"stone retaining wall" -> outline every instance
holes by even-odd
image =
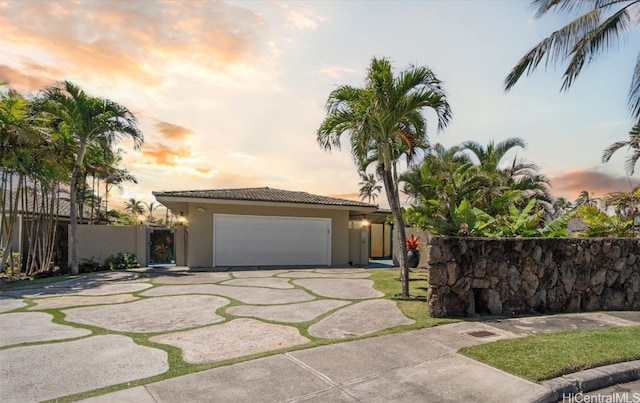
[[[428,306],[429,314],[434,317],[468,316],[476,314],[513,315],[527,313],[551,313],[608,310],[640,310],[640,239],[634,238],[545,239],[539,238],[476,238],[431,236],[429,240],[426,259],[428,263],[429,281]]]

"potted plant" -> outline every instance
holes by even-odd
[[[419,245],[419,237],[416,237],[412,234],[406,241],[406,245],[408,250],[407,253],[407,263],[410,268],[417,268],[420,260],[420,254],[418,250]]]

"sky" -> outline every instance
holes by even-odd
[[[632,120],[625,102],[636,58],[630,47],[633,33],[620,45],[585,68],[569,92],[561,92],[563,66],[543,68],[519,81],[509,93],[504,93],[503,80],[519,59],[542,39],[571,20],[572,16],[549,15],[537,20],[529,1],[501,0],[351,1],[92,1],[0,0],[0,80],[26,95],[62,80],[71,80],[91,95],[111,99],[129,108],[137,117],[145,139],[141,151],[133,151],[130,143],[121,143],[125,153],[122,166],[135,175],[139,184],[129,184],[114,198],[153,201],[152,191],[269,187],[358,200],[359,177],[348,147],[325,153],[316,143],[316,132],[325,116],[325,103],[331,91],[340,85],[362,86],[372,57],[387,57],[398,72],[412,65],[429,66],[442,81],[454,115],[447,129],[438,132],[436,118],[427,111],[429,141],[450,147],[471,139],[482,144],[520,136],[528,145],[506,156],[537,164],[551,182],[553,195],[574,200],[583,189],[598,197],[610,191],[630,191],[630,184],[640,184],[640,176],[626,177],[624,169],[625,150],[620,150],[607,165],[600,162],[602,151],[613,142],[627,139]],[[383,194],[374,202],[388,206]]]

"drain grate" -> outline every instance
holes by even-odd
[[[484,331],[481,331],[467,332],[468,335],[479,338],[491,337],[492,336],[496,336],[499,334],[488,331],[482,330]]]

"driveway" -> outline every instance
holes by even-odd
[[[156,377],[166,373],[180,373],[169,366],[169,353],[179,355],[180,367],[202,365],[213,367],[235,359],[309,344],[312,340],[333,339],[364,335],[395,326],[411,324],[392,301],[382,299],[383,294],[375,289],[367,271],[362,269],[273,270],[228,272],[190,272],[183,268],[145,269],[138,272],[106,272],[45,285],[21,287],[0,293],[0,392],[3,401],[40,401]]]
[[[131,402],[140,403],[208,401],[225,402],[442,402],[489,401],[532,402],[552,401],[575,375],[541,385],[514,376],[457,354],[458,348],[504,339],[574,329],[604,329],[616,326],[639,326],[639,312],[608,312],[469,321],[308,348],[315,345],[414,323],[403,315],[395,303],[374,289],[369,270],[356,269],[277,270],[226,272],[194,272],[176,268],[102,273],[45,285],[28,286],[0,293],[0,402],[33,402],[56,399],[74,401],[86,396],[77,395],[89,391],[89,402]],[[585,371],[588,382],[621,379],[619,374],[640,374],[640,360],[600,370]]]

